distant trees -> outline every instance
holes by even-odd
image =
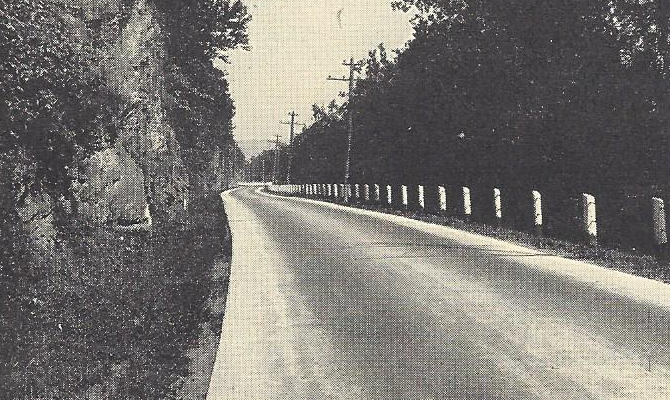
[[[267,181],[272,181],[275,174],[275,163],[276,165],[276,181],[282,183],[287,183],[288,159],[288,146],[280,143],[279,151],[276,153],[274,148],[272,149],[265,150],[250,159],[248,167],[251,173],[250,180],[259,182],[264,180]]]
[[[569,188],[575,190],[612,191],[612,187],[665,185],[670,177],[667,130],[670,114],[670,14],[667,2],[553,0],[493,2],[478,0],[406,0],[393,2],[398,9],[416,9],[414,38],[390,60],[383,46],[369,54],[365,78],[357,84],[353,99],[355,130],[352,158],[352,180],[363,181],[445,182],[454,181]],[[345,111],[334,106],[331,112],[315,113],[317,121],[296,139],[296,167],[304,180],[341,181],[346,137],[341,116]]]

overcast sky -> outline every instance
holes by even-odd
[[[253,18],[249,28],[252,51],[235,51],[230,53],[230,64],[220,66],[228,72],[231,91],[237,110],[234,135],[238,141],[253,139],[269,139],[276,133],[282,134],[283,141],[288,142],[289,126],[279,124],[279,120],[288,120],[288,113],[294,109],[300,115],[297,119],[301,122],[311,122],[311,104],[326,104],[340,92],[346,90],[346,82],[326,81],[327,75],[342,76],[348,73],[341,61],[352,56],[359,59],[364,58],[369,50],[382,43],[390,50],[401,47],[412,37],[412,30],[409,23],[410,15],[391,9],[390,0],[245,0],[246,4]]]

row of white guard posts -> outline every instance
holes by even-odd
[[[271,184],[267,186],[269,191],[277,193],[325,198],[340,199],[347,201],[360,201],[382,203],[382,187],[378,184],[371,185],[365,184],[320,184],[278,185]],[[597,243],[597,233],[596,200],[594,196],[584,193],[581,202],[582,211],[581,222],[581,228],[592,243]],[[654,238],[657,245],[667,245],[666,217],[664,200],[658,198],[652,198]],[[532,203],[535,227],[538,234],[542,232],[543,219],[542,208],[542,197],[540,192],[532,191]],[[472,213],[472,205],[470,189],[466,187],[462,187],[461,195],[462,215],[469,219]],[[498,220],[502,219],[503,210],[501,192],[499,188],[494,188],[492,194],[495,216]],[[439,210],[443,212],[447,212],[447,189],[443,186],[438,186],[437,194],[438,198]],[[417,191],[417,205],[420,210],[426,210],[425,185],[419,185],[412,189]],[[408,185],[400,185],[400,199],[403,208],[408,209]],[[393,206],[393,188],[390,184],[385,187],[386,193],[384,200],[389,206]]]

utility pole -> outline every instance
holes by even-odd
[[[270,143],[274,142],[275,146],[274,156],[273,177],[273,183],[277,184],[278,182],[278,174],[279,170],[278,166],[279,158],[279,140],[281,136],[278,134],[276,135],[275,136],[276,140],[274,141],[269,141]]]
[[[287,177],[287,184],[291,184],[291,174],[293,153],[293,149],[294,131],[295,125],[305,125],[303,124],[295,122],[295,117],[299,115],[293,111],[288,115],[292,117],[290,122],[286,122],[280,121],[281,124],[290,125],[290,136],[288,150],[288,154]]]
[[[265,159],[262,158],[261,161],[262,162],[261,169],[261,174],[262,182],[264,183],[266,182],[265,167]]]
[[[344,61],[343,65],[349,67],[349,78],[334,78],[330,76],[326,79],[336,81],[343,81],[348,82],[349,87],[348,94],[348,128],[347,151],[344,180],[345,189],[344,198],[345,202],[348,202],[350,194],[348,188],[350,176],[351,151],[353,132],[353,118],[352,95],[355,79],[355,72],[358,72],[363,63],[354,63],[353,56],[349,62]]]

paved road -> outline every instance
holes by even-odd
[[[438,399],[670,399],[670,286],[574,261],[563,259],[484,237],[397,217],[299,199],[278,197],[257,193],[253,187],[226,193],[224,197],[233,233],[233,259],[231,285],[220,345],[208,399]]]

